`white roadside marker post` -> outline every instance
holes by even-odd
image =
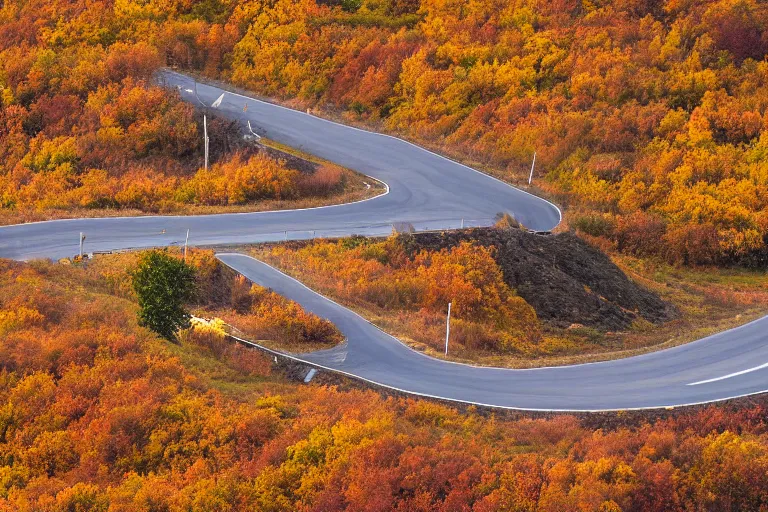
[[[447,356],[448,354],[448,349],[450,330],[450,323],[451,307],[451,303],[449,302],[448,306],[448,310],[446,324],[446,328],[445,349],[445,354],[443,355]]]
[[[187,229],[185,241],[184,250],[184,260],[186,263],[187,257],[187,253],[189,234],[189,229]]]
[[[83,244],[86,237],[85,236],[83,232],[80,232],[79,241],[79,256],[82,261],[83,253]]]
[[[207,172],[209,165],[209,139],[207,131],[207,118],[204,113],[204,142],[205,164],[205,169]],[[217,109],[221,104],[224,98],[224,92],[211,104],[211,108]],[[202,100],[197,99],[202,103]],[[204,107],[206,105],[203,103]]]
[[[207,118],[204,114],[204,156],[205,160],[204,167],[206,171],[208,170],[209,160],[209,141],[207,131]]]

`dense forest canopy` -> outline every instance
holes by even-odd
[[[620,250],[690,263],[729,262],[765,263],[768,228],[768,139],[766,135],[768,15],[764,4],[752,0],[578,1],[308,0],[243,1],[131,0],[58,2],[10,0],[0,10],[0,203],[6,208],[63,203],[88,207],[110,201],[132,206],[168,187],[165,200],[182,200],[167,176],[192,172],[179,163],[201,146],[189,107],[148,85],[152,71],[165,64],[232,81],[260,93],[304,104],[342,108],[345,114],[410,136],[492,168],[513,180],[524,175],[534,151],[545,178],[539,185],[570,206],[572,224],[589,235],[609,238]],[[109,181],[119,175],[120,186]]]
[[[229,204],[294,194],[302,188],[295,172],[265,157],[227,154],[207,172],[200,171],[201,127],[194,109],[152,83],[153,73],[164,64],[225,80],[297,105],[322,107],[455,153],[517,181],[538,152],[539,186],[567,206],[572,226],[623,251],[689,263],[765,263],[768,216],[766,7],[758,1],[426,0],[255,1],[215,0],[5,0],[0,8],[0,211],[116,208],[167,211],[180,204]],[[381,396],[373,391],[291,383],[274,373],[270,357],[191,332],[172,345],[136,323],[137,304],[126,287],[124,255],[94,260],[88,267],[0,261],[0,510],[42,511],[321,510],[475,510],[754,510],[768,503],[768,439],[765,400],[743,408],[716,407],[673,413],[655,422],[630,416],[527,418],[457,410],[431,402]],[[308,249],[306,261],[320,270],[370,274],[356,288],[437,315],[443,286],[462,286],[478,299],[457,304],[457,320],[474,315],[534,341],[539,334],[534,313],[501,281],[490,253],[469,246],[385,262],[379,250],[325,246],[324,263]],[[243,315],[259,314],[253,332],[294,334],[300,343],[339,336],[325,323],[265,291],[240,283],[234,290]],[[501,307],[519,323],[507,326],[494,316]],[[407,280],[389,288],[391,277],[412,279],[419,291],[411,295]],[[467,280],[463,268],[482,272]]]
[[[118,279],[130,254],[98,258],[88,268],[39,262],[28,264],[0,260],[0,450],[0,510],[47,512],[91,511],[118,512],[245,511],[495,511],[499,510],[568,512],[589,511],[705,510],[720,511],[756,510],[768,501],[768,439],[765,400],[741,409],[725,406],[675,413],[655,422],[625,414],[584,418],[561,416],[534,419],[485,413],[471,408],[464,412],[428,401],[379,396],[375,391],[289,383],[273,371],[270,357],[234,344],[221,347],[183,337],[180,345],[168,343],[136,323],[136,304],[124,279]],[[207,263],[195,260],[202,276]]]

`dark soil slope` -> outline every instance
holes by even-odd
[[[625,330],[638,316],[657,324],[675,316],[675,310],[653,293],[634,283],[603,253],[572,234],[548,235],[535,235],[516,229],[494,229],[467,230],[459,232],[423,233],[407,236],[412,237],[407,243],[409,250],[436,249],[454,246],[462,241],[473,241],[485,246],[497,247],[496,259],[502,269],[506,282],[537,311],[540,318],[554,325],[565,327],[575,323],[608,331]]]

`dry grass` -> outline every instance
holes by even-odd
[[[270,349],[290,354],[298,354],[316,351],[333,347],[335,343],[315,343],[299,342],[284,337],[264,335],[264,329],[258,324],[258,320],[250,315],[243,315],[235,313],[230,310],[214,310],[207,309],[194,312],[207,317],[214,317],[214,321],[223,322],[226,333]],[[228,346],[233,345],[232,341],[222,339],[222,343]],[[219,340],[214,335],[214,341]]]

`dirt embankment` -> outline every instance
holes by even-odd
[[[408,245],[410,251],[451,247],[463,241],[472,241],[485,246],[494,246],[498,249],[495,257],[501,268],[506,282],[535,309],[542,320],[559,327],[568,327],[574,323],[606,331],[619,331],[627,329],[635,319],[641,318],[658,324],[676,316],[675,308],[661,300],[658,296],[634,283],[602,252],[570,233],[544,236],[531,234],[517,229],[493,229],[465,230],[460,232],[422,233],[411,235]]]

